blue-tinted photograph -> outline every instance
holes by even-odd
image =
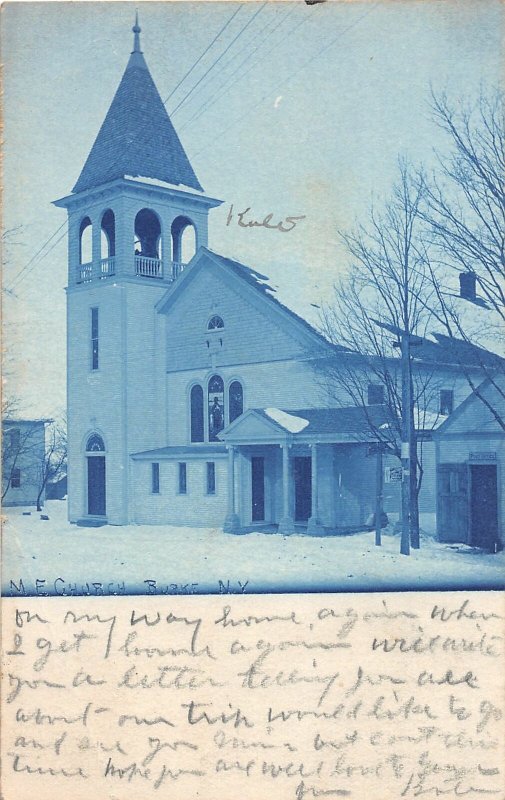
[[[12,596],[504,589],[505,585],[505,259],[505,142],[500,34],[504,16],[501,3],[163,2],[14,3],[3,8],[4,111],[3,322],[3,594]]]

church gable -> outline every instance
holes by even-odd
[[[323,340],[307,326],[265,294],[254,287],[248,274],[243,278],[214,260],[209,255],[200,253],[186,275],[182,275],[180,287],[175,288],[159,306],[159,310],[167,315],[168,370],[172,371],[302,358],[311,356],[324,345]]]

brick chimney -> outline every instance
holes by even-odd
[[[474,272],[463,272],[459,274],[460,292],[460,297],[467,300],[472,301],[476,301],[476,276]]]

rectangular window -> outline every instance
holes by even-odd
[[[439,413],[446,416],[452,413],[453,409],[453,390],[442,389],[440,392],[440,406]]]
[[[91,310],[91,366],[92,370],[98,370],[99,366],[99,327],[98,308],[94,306]]]
[[[14,488],[19,488],[21,485],[21,473],[19,468],[15,468],[12,470],[11,479],[11,487]]]
[[[207,494],[211,495],[216,493],[215,462],[207,462],[206,467],[206,478]]]
[[[179,470],[178,475],[178,490],[179,494],[187,494],[187,470],[185,462],[180,462],[178,466]]]
[[[151,473],[152,493],[156,493],[156,494],[160,492],[160,474],[159,463],[153,462],[151,465]]]
[[[384,403],[384,386],[381,384],[376,384],[370,383],[368,386],[368,396],[367,401],[368,405],[376,405]]]

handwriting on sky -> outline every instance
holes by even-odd
[[[6,798],[51,797],[169,798],[177,800],[211,800],[336,797],[366,798],[503,797],[503,718],[499,705],[502,664],[502,618],[488,596],[473,595],[444,604],[429,595],[353,597],[337,596],[296,598],[234,598],[228,605],[218,598],[125,598],[100,601],[99,612],[91,599],[5,601],[6,662],[4,690],[4,789]]]
[[[306,218],[306,215],[301,215],[295,216],[293,215],[287,216],[283,219],[275,221],[273,213],[269,213],[260,219],[254,219],[251,214],[251,206],[240,212],[235,212],[233,204],[231,204],[227,217],[227,227],[235,221],[240,228],[264,228],[270,230],[275,230],[284,233],[292,231],[300,221]]]

